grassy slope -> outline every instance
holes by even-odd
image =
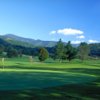
[[[2,68],[2,63],[0,63],[1,68],[0,71],[0,100],[62,100],[99,100],[100,96],[99,97],[100,84],[100,80],[99,76],[100,70],[100,61],[86,61],[83,63],[79,62],[81,61],[76,60],[70,63],[60,63],[56,62],[50,63],[52,60],[48,59],[45,63],[41,63],[36,59],[35,58],[33,63],[30,63],[27,57],[17,59],[19,58],[12,59],[6,59],[5,64],[4,63],[5,67],[4,71]]]

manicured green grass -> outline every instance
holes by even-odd
[[[7,58],[5,59],[4,68],[4,70],[2,66],[3,66],[2,62],[0,62],[0,100],[62,100],[99,100],[100,98],[99,92],[100,90],[100,60],[89,60],[82,62],[79,60],[78,59],[74,60],[71,62],[70,63],[65,61],[62,63],[57,62],[59,61],[54,61],[51,59],[49,59],[44,62],[39,62],[37,58],[34,58],[33,62],[29,62],[29,61],[28,57],[24,57],[22,58],[13,58],[9,59]]]

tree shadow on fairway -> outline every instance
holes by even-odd
[[[94,69],[86,68],[68,68],[66,71],[70,72],[79,73],[91,74],[92,75],[100,76],[100,69],[98,69],[92,68]]]
[[[94,81],[90,83],[80,84],[70,84],[59,86],[52,87],[40,89],[33,89],[17,91],[14,90],[10,91],[0,91],[0,100],[100,100],[100,96],[99,93],[100,89],[96,84],[92,84],[99,81],[97,80]]]
[[[34,72],[30,72],[31,70],[28,72],[15,72],[0,72],[0,82],[1,86],[5,84],[10,88],[11,87],[16,89],[11,90],[0,90],[0,100],[100,100],[100,92],[99,94],[100,88],[100,80],[99,73],[100,75],[100,70],[95,68],[92,69],[88,68],[58,68],[49,68],[43,67],[45,68],[37,67],[27,67],[29,66],[24,67],[19,64],[17,65],[19,66],[11,66],[8,68],[21,69],[32,69],[33,71]],[[23,88],[24,89],[18,90],[17,84],[21,85],[22,82],[22,86],[28,87],[33,86],[33,88]],[[43,85],[42,88],[36,89],[34,89],[35,87],[34,88],[35,84],[38,88],[41,85]],[[59,71],[53,73],[52,71]],[[14,87],[14,85],[17,87],[17,88]],[[58,72],[63,71],[60,73]],[[37,70],[37,72],[34,71]],[[44,72],[41,71],[43,70]],[[45,71],[47,70],[48,72]],[[55,83],[56,81],[56,85]]]
[[[87,76],[81,76],[83,77],[78,76],[71,76],[69,75],[65,76],[60,76],[59,72],[58,74],[55,74],[47,73],[24,73],[22,74],[21,72],[17,74],[13,72],[10,76],[8,76],[9,73],[6,75],[12,79],[11,80],[16,77],[17,77],[15,82],[14,83],[14,84],[19,83],[21,83],[22,79],[25,78],[24,85],[28,80],[29,86],[31,82],[32,84],[32,85],[36,83],[37,86],[39,82],[39,80],[43,82],[44,87],[43,87],[39,89],[26,89],[16,90],[18,89],[10,90],[0,90],[0,100],[99,100],[100,98],[99,92],[100,90],[100,86],[96,83],[100,83],[100,79],[97,77],[95,80],[94,78],[92,79],[89,78],[90,76],[86,79],[89,81],[78,83],[80,82],[71,84],[73,83],[70,83],[75,80],[78,81],[84,81],[84,78],[85,80]],[[65,82],[65,81],[66,77],[68,82],[69,80],[70,82],[68,85],[67,83],[64,85],[57,85],[58,83],[55,85],[53,84],[52,86],[52,80],[59,80],[61,82]],[[34,77],[33,80],[34,78],[33,84],[30,80],[33,76]],[[46,87],[47,84],[51,84],[51,86],[50,87]],[[75,79],[77,77],[79,78],[79,80]],[[13,84],[11,84],[11,85],[13,89]],[[1,78],[2,76],[2,74],[0,74]],[[5,73],[3,73],[5,76],[6,77]],[[48,79],[48,78],[50,78],[49,82]],[[40,76],[43,75],[44,74],[44,76]],[[21,79],[21,80],[18,79],[22,78]],[[91,81],[88,80],[90,79]],[[5,83],[5,80],[4,81]]]

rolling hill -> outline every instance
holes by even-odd
[[[37,47],[41,46],[46,47],[52,47],[56,45],[56,42],[52,41],[48,41],[36,40],[28,38],[26,38],[18,36],[11,34],[7,34],[5,35],[1,35],[0,38],[11,44],[16,45],[18,45],[28,47]]]

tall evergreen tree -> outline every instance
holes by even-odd
[[[65,47],[65,55],[67,60],[70,61],[75,58],[77,53],[77,49],[72,46],[70,41],[68,41],[67,45]]]
[[[56,46],[55,46],[50,49],[53,51],[49,52],[50,53],[50,57],[54,60],[56,60]]]
[[[59,61],[61,61],[63,57],[64,53],[64,44],[61,39],[57,42],[56,49],[56,53],[55,54],[57,55],[55,55],[58,60],[59,58]]]

